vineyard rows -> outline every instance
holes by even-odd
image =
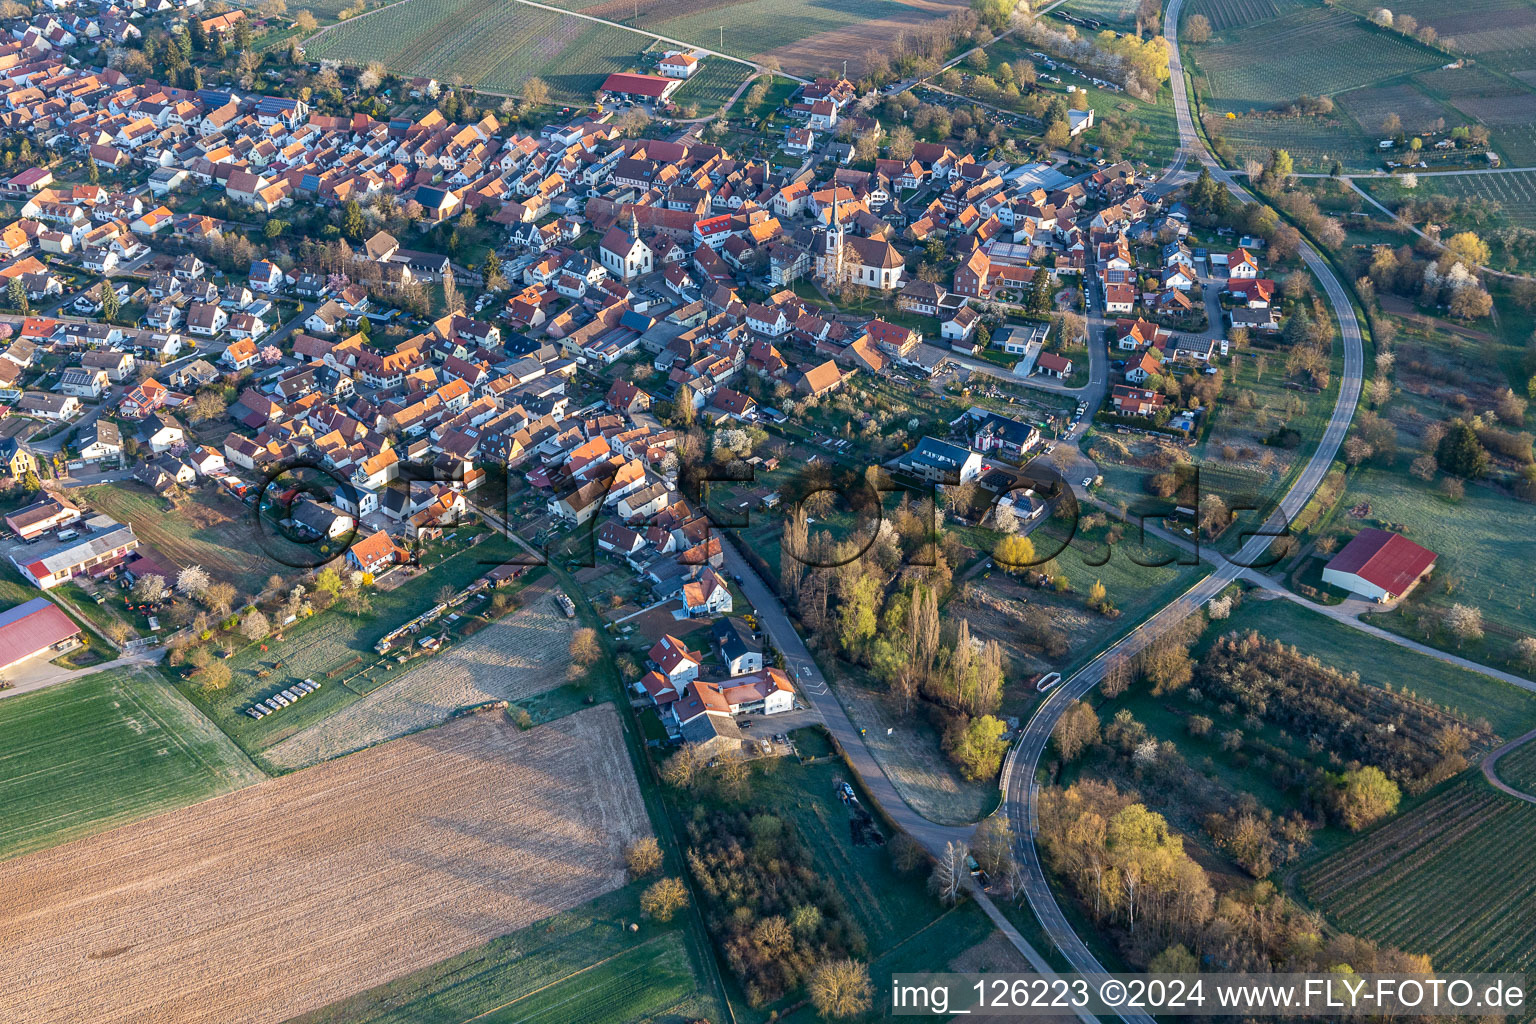
[[[430,76],[491,91],[515,93],[530,76],[544,78],[557,98],[575,102],[589,99],[609,73],[630,69],[636,58],[653,40],[646,35],[515,3],[491,4],[481,0],[406,0],[363,17],[356,18],[326,30],[305,44],[307,56],[359,66],[376,61],[401,74]]]
[[[1230,33],[1230,42],[1201,48],[1198,53],[1199,66],[1209,79],[1212,106],[1224,110],[1268,109],[1302,95],[1330,95],[1412,71],[1433,68],[1442,58],[1398,35],[1374,31],[1363,26],[1356,17],[1344,12],[1309,7],[1297,9],[1265,24]],[[1286,53],[1286,60],[1274,59],[1278,52]]]
[[[1448,970],[1524,970],[1536,960],[1536,948],[1528,939],[1536,928],[1536,806],[1498,794],[1477,780],[1456,785],[1303,873],[1302,886],[1309,897],[1345,930],[1412,952],[1428,954],[1436,968]]]

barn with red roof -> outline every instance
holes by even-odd
[[[1422,579],[1430,573],[1437,559],[1437,554],[1396,533],[1372,528],[1360,531],[1323,569],[1322,577],[1325,582],[1378,602],[1393,601],[1405,595]]]
[[[681,79],[634,73],[621,72],[609,74],[600,90],[610,97],[653,102],[661,102],[666,100],[683,84]]]
[[[78,645],[79,626],[51,601],[40,596],[0,613],[0,670],[6,669],[43,653],[56,657],[58,652]]]

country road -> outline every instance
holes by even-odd
[[[1112,657],[1135,655],[1159,635],[1194,613],[1235,579],[1267,549],[1269,537],[1257,536],[1245,544],[1234,561],[1222,561],[1214,571],[1059,686],[1037,709],[1005,764],[1005,807],[1016,836],[1026,894],[1047,935],[1077,972],[1093,976],[1108,973],[1067,920],[1050,887],[1034,839],[1038,826],[1037,771],[1056,723],[1069,705],[1092,690],[1103,678]],[[1346,360],[1338,398],[1320,443],[1268,522],[1270,530],[1290,521],[1304,506],[1322,480],[1348,430],[1361,391],[1364,362],[1363,338],[1349,296],[1325,260],[1310,245],[1302,244],[1301,255],[1308,268],[1318,277],[1339,322]],[[1213,178],[1240,199],[1250,198],[1245,189],[1205,149],[1192,119],[1177,39],[1177,29],[1183,0],[1172,0],[1163,19],[1170,52],[1171,85],[1177,118],[1181,156],[1170,170],[1181,178],[1185,160],[1191,155],[1209,169]],[[1151,1024],[1151,1016],[1127,1010],[1121,1018],[1134,1024]]]

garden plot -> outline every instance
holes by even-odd
[[[496,621],[327,718],[267,749],[265,759],[278,768],[297,768],[376,744],[444,721],[458,709],[498,700],[517,700],[550,690],[564,683],[574,625],[556,606],[546,583],[525,590],[526,607]]]
[[[476,716],[102,835],[0,864],[0,927],[9,953],[0,966],[9,1020],[48,1024],[174,1021],[178,1024],[276,1024],[451,957],[623,885],[623,848],[650,830],[616,712],[604,705],[524,733],[499,714]]]

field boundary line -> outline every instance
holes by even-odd
[[[117,688],[138,708],[166,734],[170,737],[173,743],[179,747],[201,766],[215,776],[219,774],[202,756],[179,736],[162,718],[149,708],[140,696],[131,689],[127,680],[116,682]],[[129,679],[133,678],[136,672],[130,669],[127,674]]]
[[[525,1000],[529,998],[633,952],[640,947],[634,947],[611,955],[577,970],[565,976],[526,992],[514,999],[464,1019],[460,1024],[470,1024]],[[643,945],[654,940],[648,939]]]

